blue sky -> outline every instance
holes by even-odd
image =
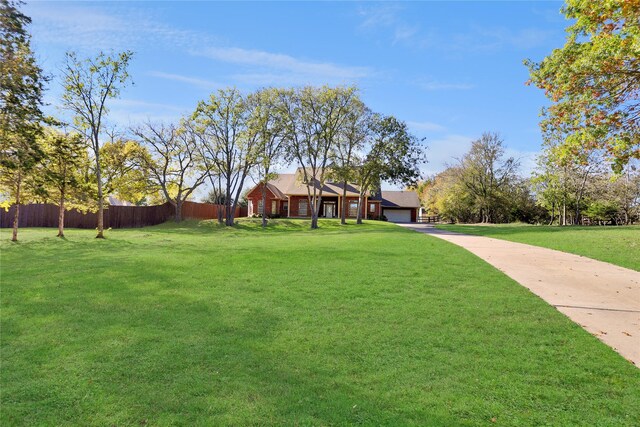
[[[143,120],[174,120],[194,110],[196,103],[218,88],[234,85],[246,91],[265,86],[357,84],[366,103],[375,111],[393,115],[407,122],[415,135],[427,138],[429,163],[423,168],[425,175],[439,171],[467,150],[471,141],[486,131],[500,131],[509,148],[509,153],[522,159],[523,173],[529,173],[541,143],[538,113],[547,102],[541,90],[524,85],[529,75],[521,62],[526,58],[539,60],[564,43],[564,30],[568,23],[560,13],[561,1],[417,2],[86,2],[29,1],[22,10],[32,18],[33,47],[44,69],[55,77],[62,64],[65,50],[75,50],[86,56],[98,51],[131,49],[136,53],[130,70],[135,84],[122,92],[121,99],[111,102],[110,122],[122,128]],[[61,92],[59,82],[54,79],[46,96],[54,112]]]

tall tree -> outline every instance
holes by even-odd
[[[612,181],[611,195],[620,208],[620,212],[624,223],[629,224],[640,216],[640,172],[637,165],[633,164],[629,164],[623,172]]]
[[[128,66],[133,54],[130,50],[112,56],[101,52],[96,56],[80,60],[75,52],[68,52],[62,73],[64,88],[62,100],[63,107],[74,115],[74,124],[79,131],[87,134],[94,157],[98,199],[98,231],[97,238],[104,238],[104,200],[100,154],[101,140],[105,118],[108,113],[107,101],[118,97],[122,88],[130,81]]]
[[[156,125],[149,123],[134,129],[133,132],[148,149],[149,155],[141,157],[150,174],[151,178],[160,189],[169,203],[175,207],[175,221],[179,223],[182,219],[182,208],[184,203],[193,193],[199,187],[205,182],[209,172],[202,162],[198,145],[199,140],[195,134],[193,127],[186,123],[179,127],[171,125]]]
[[[19,210],[24,179],[43,157],[43,153],[38,144],[38,137],[41,133],[41,123],[44,119],[42,111],[42,98],[45,84],[47,80],[36,61],[30,45],[30,36],[26,28],[31,21],[29,17],[20,12],[17,7],[23,3],[18,1],[0,0],[0,183],[5,193],[10,196],[15,206],[12,237],[12,241],[17,241]]]
[[[282,109],[279,104],[279,90],[271,88],[259,90],[248,97],[249,114],[248,123],[249,132],[256,141],[257,163],[256,163],[259,181],[262,185],[262,227],[265,228],[267,224],[266,204],[267,194],[267,183],[278,176],[273,171],[274,166],[280,161],[283,154],[284,145]]]
[[[48,129],[42,139],[42,147],[46,156],[36,169],[36,174],[32,178],[37,186],[41,191],[41,195],[46,201],[50,201],[58,206],[58,237],[64,238],[64,226],[65,210],[72,208],[87,210],[92,207],[87,202],[89,184],[84,178],[82,171],[89,161],[86,144],[82,135],[75,133],[64,133],[54,129]]]
[[[449,166],[443,171],[435,175],[431,180],[433,184],[430,188],[427,188],[424,194],[423,203],[430,213],[437,215],[443,220],[462,222],[473,222],[476,217],[474,209],[474,200],[472,196],[461,181],[460,177],[462,174],[459,166]]]
[[[557,212],[558,224],[566,224],[567,189],[566,187],[565,174],[562,167],[555,162],[553,157],[549,152],[543,153],[537,159],[537,167],[533,174],[531,181],[533,187],[537,195],[537,201],[538,205],[546,209],[549,214],[549,226],[555,222]]]
[[[505,158],[505,148],[503,139],[496,133],[486,132],[477,140],[473,141],[470,151],[460,160],[461,179],[465,186],[473,195],[483,223],[497,221],[497,207],[501,205],[501,201],[510,185],[514,182],[519,165],[519,161],[512,157]]]
[[[281,95],[283,106],[287,150],[286,157],[293,161],[297,161],[301,168],[303,182],[307,188],[308,201],[311,208],[311,229],[318,229],[318,218],[321,204],[323,187],[329,175],[328,164],[340,133],[348,114],[351,103],[357,96],[356,89],[352,87],[339,87],[333,88],[325,86],[320,88],[312,87],[306,87],[295,90],[283,91]]]
[[[377,115],[372,119],[371,130],[371,135],[364,151],[361,163],[354,171],[356,180],[360,188],[358,206],[357,223],[362,224],[362,211],[361,207],[365,197],[374,191],[379,190],[381,180],[405,186],[415,185],[420,177],[420,166],[426,161],[422,141],[417,138],[409,132],[406,124],[392,116],[383,116]]]
[[[234,217],[245,182],[251,170],[258,163],[258,134],[250,131],[247,98],[235,88],[228,88],[211,95],[208,101],[201,101],[192,117],[198,127],[198,132],[204,140],[205,151],[211,155],[206,156],[207,165],[211,167],[218,176],[225,192],[225,225],[230,226],[234,225]]]
[[[571,153],[583,149],[604,149],[609,155],[616,171],[620,171],[630,158],[640,158],[640,2],[625,0],[568,0],[562,11],[573,23],[567,30],[567,40],[563,47],[555,50],[541,62],[525,61],[531,73],[530,82],[543,89],[553,103],[543,114],[542,128],[547,135],[553,130],[563,133],[563,147]]]
[[[356,169],[358,165],[359,155],[364,147],[367,139],[370,135],[372,113],[360,99],[354,99],[349,108],[336,145],[333,151],[331,172],[334,178],[342,182],[343,187],[342,192],[341,224],[346,224],[347,202],[347,197],[348,183],[356,181]]]

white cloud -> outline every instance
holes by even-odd
[[[512,48],[524,50],[542,46],[554,35],[554,31],[538,28],[526,28],[512,29],[500,26],[470,26],[466,31],[453,34],[445,33],[435,27],[425,30],[405,17],[401,16],[404,8],[396,4],[380,4],[373,6],[359,8],[358,14],[363,18],[358,28],[361,32],[377,35],[384,31],[391,40],[392,44],[402,43],[409,47],[434,49],[446,51],[453,53],[468,52],[481,52],[494,51],[506,48]]]
[[[411,23],[401,18],[400,13],[404,8],[396,4],[379,4],[371,7],[363,7],[359,8],[358,13],[363,19],[358,28],[362,32],[374,34],[379,34],[381,30],[385,30],[391,39],[392,44],[396,44],[401,43],[408,46],[425,47],[432,44],[432,34],[425,35],[421,30],[421,26]]]
[[[134,108],[152,110],[167,110],[177,112],[181,112],[185,110],[185,108],[179,107],[174,105],[159,103],[154,103],[140,100],[130,99],[114,99],[110,101],[110,104],[122,107]]]
[[[398,19],[397,12],[402,9],[396,4],[385,4],[381,5],[377,5],[373,7],[363,7],[358,10],[358,14],[364,18],[360,25],[360,28],[365,29],[376,29],[380,27],[390,27],[397,23]]]
[[[176,122],[185,114],[189,112],[188,108],[181,107],[169,104],[148,102],[139,100],[126,99],[114,99],[109,102],[110,107],[108,117],[109,123],[117,124],[120,127],[127,127],[134,124],[148,121],[157,122]]]
[[[269,70],[284,71],[298,77],[315,80],[319,79],[351,81],[370,76],[373,71],[366,67],[357,67],[343,66],[325,62],[317,62],[302,60],[285,54],[233,47],[210,47],[205,49],[191,50],[193,54],[206,57],[223,62]],[[264,76],[264,73],[251,73],[243,75],[247,80],[259,76]]]
[[[149,16],[147,11],[122,3],[90,4],[56,3],[29,3],[26,11],[33,19],[32,31],[34,35],[34,43],[60,46],[66,50],[70,48],[82,52],[100,50],[121,50],[128,49],[144,51],[151,49],[170,49],[239,66],[230,77],[232,82],[263,85],[275,81],[282,84],[339,84],[352,83],[375,74],[370,67],[341,65],[330,62],[299,58],[287,54],[229,46],[221,46],[218,37],[206,32],[179,29],[162,23],[157,16]],[[197,77],[156,71],[153,76],[190,84],[209,89],[227,85]],[[406,33],[400,33],[398,37],[404,37]]]
[[[160,23],[141,10],[121,4],[112,7],[108,11],[103,7],[61,3],[31,2],[25,6],[25,11],[32,19],[32,31],[36,43],[59,44],[81,50],[136,49],[145,44],[158,44],[158,42],[177,48],[184,48],[203,41],[212,42],[211,37],[191,31],[174,28]],[[110,11],[116,7],[115,13]]]
[[[177,74],[161,72],[159,71],[153,71],[148,74],[154,77],[187,83],[195,86],[207,89],[212,89],[221,88],[226,85],[205,79]]]

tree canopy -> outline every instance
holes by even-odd
[[[553,104],[543,111],[542,130],[547,138],[553,138],[560,134],[563,140],[564,155],[572,156],[583,147],[591,149],[597,148],[605,150],[614,169],[619,172],[632,158],[640,158],[640,2],[624,0],[568,0],[562,10],[566,17],[574,22],[567,30],[567,40],[563,47],[555,50],[541,62],[525,61],[531,76],[530,82],[542,89]]]
[[[26,29],[27,25],[31,22],[30,18],[20,12],[17,7],[22,3],[6,0],[0,0],[0,184],[4,193],[11,196],[13,203],[19,206],[21,202],[20,196],[24,178],[42,158],[44,154],[38,143],[38,138],[41,133],[41,126],[44,116],[42,111],[44,86],[47,80],[36,61],[30,45],[30,36]],[[15,212],[12,240],[17,240],[18,220],[18,206]]]

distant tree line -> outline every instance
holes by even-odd
[[[606,153],[599,149],[582,152],[579,156],[562,156],[563,149],[558,145],[546,147],[537,159],[537,167],[529,178],[522,175],[518,159],[506,156],[504,140],[497,133],[485,133],[477,140],[473,141],[467,153],[443,171],[419,183],[417,187],[422,203],[429,213],[437,215],[448,221],[471,223],[503,223],[517,221],[529,223],[566,225],[577,224],[629,224],[640,220],[640,173],[635,161],[628,162],[621,172],[613,172],[608,166]]]

